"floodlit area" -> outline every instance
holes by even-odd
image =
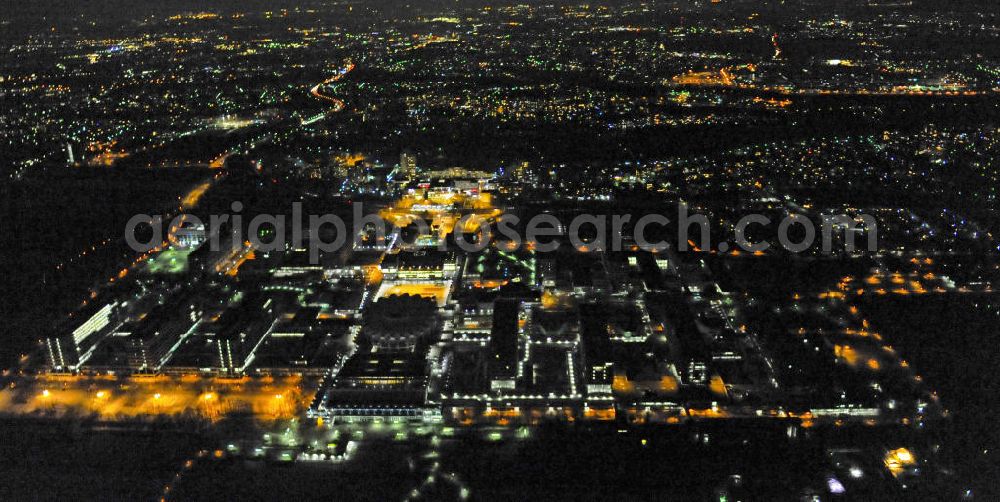
[[[170,247],[163,251],[147,261],[145,269],[148,273],[155,274],[179,274],[187,272],[188,268],[188,257],[193,249],[181,249]]]
[[[475,232],[482,224],[500,216],[503,212],[494,206],[491,193],[480,193],[439,190],[423,190],[418,192],[405,195],[398,200],[390,207],[379,212],[381,217],[396,226],[405,227],[420,219],[429,221],[432,229],[437,229],[441,238],[453,232],[455,225],[465,217],[463,224],[463,232]]]
[[[298,416],[308,405],[315,387],[315,382],[299,376],[228,379],[205,377],[197,375],[171,376],[161,375],[120,378],[111,376],[70,376],[48,375],[22,380],[0,391],[0,408],[10,415],[28,416],[93,417],[109,421],[136,419],[171,418],[201,419],[212,421],[235,415],[249,416],[264,421],[288,419]]]
[[[212,185],[212,182],[205,182],[196,186],[182,198],[182,209],[189,209],[195,207],[199,201]]]
[[[391,296],[412,295],[435,299],[439,308],[444,305],[450,293],[451,287],[450,283],[409,283],[386,281],[381,285],[376,298],[381,298]]]

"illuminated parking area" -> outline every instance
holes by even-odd
[[[154,418],[183,418],[216,421],[231,415],[250,416],[260,421],[286,420],[300,415],[308,405],[316,386],[315,380],[297,376],[226,379],[189,374],[178,376],[157,375],[124,377],[106,376],[77,376],[55,375],[26,378],[0,391],[0,406],[9,415],[30,416],[92,417],[108,421]]]

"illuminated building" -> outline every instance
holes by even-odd
[[[218,245],[208,245],[200,246],[188,255],[188,262],[190,270],[203,274],[232,274],[245,257],[252,251],[252,246],[248,241],[241,242],[239,236],[242,231],[228,231],[220,229],[213,229],[215,235],[209,236],[209,244],[213,244],[212,239],[218,239]]]
[[[519,300],[500,300],[495,303],[493,324],[488,345],[488,366],[490,382],[490,386],[493,391],[514,389],[517,371],[519,308]]]
[[[310,409],[310,415],[341,420],[360,420],[383,419],[394,420],[417,419],[424,421],[440,420],[440,409],[427,405],[428,365],[423,353],[419,351],[380,350],[355,354],[341,369],[316,406]]]
[[[218,356],[216,363],[219,372],[228,376],[241,376],[253,362],[256,356],[256,352],[277,323],[276,315],[278,308],[276,298],[260,293],[253,293],[238,306],[228,309],[220,322],[221,326],[216,337]]]
[[[412,152],[404,151],[400,154],[399,169],[402,178],[411,180],[417,178],[417,167],[415,155]]]
[[[368,307],[363,318],[363,335],[374,345],[380,348],[412,348],[429,336],[438,327],[436,304],[430,299],[413,295],[400,295],[381,298]]]
[[[183,249],[194,249],[201,245],[206,239],[206,232],[204,223],[194,223],[186,220],[174,234],[177,246]]]
[[[614,366],[611,340],[601,311],[597,310],[595,305],[581,306],[581,337],[584,349],[583,362],[586,373],[586,388],[588,396],[610,394]]]
[[[127,352],[128,368],[140,372],[153,372],[158,371],[195,325],[201,315],[191,303],[177,299],[156,306],[134,322],[134,326],[124,339]]]
[[[121,312],[121,305],[116,302],[104,303],[95,302],[88,305],[82,310],[77,312],[50,336],[46,337],[46,357],[48,365],[56,370],[73,370],[86,361],[101,340],[114,329]]]
[[[455,339],[463,341],[472,341],[484,343],[488,342],[489,340],[493,322],[493,303],[484,303],[473,305],[462,305],[457,309],[452,323],[450,323],[452,330],[452,334]]]
[[[457,255],[450,251],[421,250],[413,252],[403,252],[387,255],[381,265],[381,270],[387,279],[413,280],[422,281],[426,280],[435,281],[447,280],[453,277],[457,269]]]

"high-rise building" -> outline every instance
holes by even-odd
[[[399,166],[402,177],[409,179],[416,179],[417,173],[416,156],[411,152],[407,151],[403,151],[400,156]]]

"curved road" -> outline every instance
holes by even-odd
[[[330,111],[337,112],[344,110],[345,105],[343,101],[335,97],[326,95],[319,91],[325,86],[340,80],[348,73],[354,69],[355,65],[349,62],[346,66],[330,78],[313,86],[309,91],[311,95],[321,100],[327,101],[333,104],[333,109]]]

